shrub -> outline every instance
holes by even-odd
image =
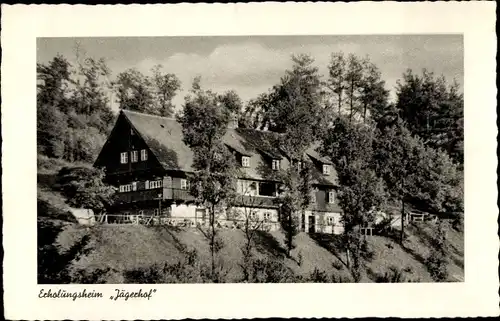
[[[327,283],[331,280],[330,279],[325,271],[322,271],[317,268],[315,268],[313,272],[312,271],[308,279],[309,282],[320,283]]]
[[[432,278],[436,281],[442,281],[446,280],[448,276],[446,254],[446,235],[443,229],[443,223],[444,222],[440,221],[435,232],[435,235],[431,242],[432,249],[430,255],[426,260],[425,264]]]
[[[394,266],[390,266],[388,270],[382,275],[377,276],[375,280],[375,282],[380,283],[399,283],[406,282],[406,274],[405,270],[401,270]]]
[[[452,228],[459,232],[463,232],[464,223],[463,219],[463,215],[462,213],[458,213],[454,219],[453,218],[452,224]]]
[[[250,282],[257,283],[276,283],[295,282],[296,280],[295,276],[281,263],[276,261],[265,259],[257,259],[252,261],[252,266],[251,277]]]
[[[332,262],[332,267],[337,270],[343,270],[344,266],[339,260],[336,260]]]

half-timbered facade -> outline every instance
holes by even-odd
[[[193,153],[183,142],[182,126],[174,119],[122,110],[110,135],[94,165],[105,169],[107,182],[117,187],[116,202],[109,212],[108,220],[112,222],[121,222],[146,218],[150,221],[160,223],[164,222],[189,225],[206,224],[207,220],[204,208],[196,206],[194,198],[189,192],[189,175],[192,171]],[[242,174],[237,181],[238,202],[231,212],[225,213],[218,218],[218,224],[229,227],[240,224],[244,216],[249,215],[252,220],[263,222],[263,227],[270,229],[278,229],[278,208],[275,199],[279,192],[280,181],[272,178],[276,172],[289,166],[305,166],[300,162],[291,162],[279,147],[276,133],[240,128],[231,125],[224,137],[224,143],[234,154],[241,169]],[[341,210],[336,200],[336,190],[337,184],[336,173],[331,162],[317,153],[313,145],[305,153],[303,162],[309,162],[313,168],[313,192],[311,205],[301,217],[300,228],[306,232],[342,233],[340,221]]]

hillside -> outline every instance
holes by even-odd
[[[55,173],[68,163],[39,157],[38,187],[38,262],[40,283],[103,283],[144,282],[144,278],[136,277],[152,270],[161,270],[166,264],[171,267],[186,262],[186,255],[196,248],[198,264],[208,266],[210,259],[208,243],[200,231],[193,228],[155,227],[124,225],[100,225],[89,227],[79,225],[69,210],[64,198],[54,189]],[[291,253],[292,259],[285,257],[284,235],[280,232],[259,232],[255,241],[254,258],[260,260],[262,270],[270,269],[279,271],[281,280],[325,281],[324,271],[328,277],[334,277],[335,282],[353,282],[352,276],[346,268],[346,255],[339,243],[339,236],[321,234],[311,235],[301,232],[295,239],[296,247]],[[392,238],[381,236],[368,236],[369,252],[373,255],[366,259],[362,272],[361,282],[379,281],[393,267],[399,271],[405,270],[405,281],[432,282],[431,277],[424,263],[429,254],[435,227],[433,223],[415,223],[407,227],[407,238],[404,249]],[[224,245],[220,253],[225,275],[224,282],[239,282],[243,276],[242,266],[243,258],[241,249],[245,243],[244,233],[239,230],[219,230]],[[464,253],[463,234],[446,225],[447,254],[449,281],[463,281],[463,257]],[[169,281],[162,276],[150,276],[146,281],[154,282]],[[317,272],[312,279],[311,274],[316,268]]]
[[[167,263],[171,266],[183,261],[186,253],[196,248],[199,262],[208,265],[210,261],[209,247],[201,232],[194,229],[182,229],[170,227],[123,226],[103,225],[92,227],[84,227],[77,224],[49,218],[39,218],[39,227],[47,229],[47,225],[57,231],[50,254],[58,256],[53,267],[64,270],[63,279],[68,282],[89,282],[110,283],[135,282],[128,275],[134,272],[146,270],[151,267],[160,267]],[[287,274],[307,280],[315,268],[330,275],[334,274],[337,280],[352,282],[352,278],[344,265],[345,253],[335,246],[335,236],[311,236],[301,232],[296,239],[296,247],[292,252],[292,259],[285,258],[284,253],[283,235],[279,232],[269,233],[262,232],[257,236],[255,257],[277,264],[285,270]],[[361,282],[373,282],[382,276],[393,266],[400,270],[407,270],[407,280],[426,282],[432,281],[424,263],[430,249],[428,242],[433,227],[429,224],[419,227],[411,225],[407,245],[403,248],[391,239],[380,236],[367,237],[374,256],[366,262]],[[242,259],[241,249],[245,241],[243,232],[238,230],[221,230],[220,236],[225,244],[219,255],[223,260],[223,266],[227,273],[224,282],[240,282],[243,276],[241,267]],[[449,281],[459,281],[463,279],[463,235],[449,228],[447,237],[449,253],[448,258]]]

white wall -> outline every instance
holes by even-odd
[[[309,226],[311,222],[309,220],[309,216],[315,215],[315,232],[319,233],[334,234],[342,234],[344,230],[341,221],[341,213],[331,212],[319,212],[305,211],[305,231],[309,233]],[[328,223],[328,219],[329,217],[333,218],[333,225]]]

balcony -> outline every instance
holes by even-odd
[[[127,192],[120,192],[115,195],[115,199],[117,203],[129,203],[145,201],[157,200],[161,199],[165,200],[186,201],[194,201],[195,198],[188,191],[183,189],[169,188],[156,188],[158,189],[142,190]]]

